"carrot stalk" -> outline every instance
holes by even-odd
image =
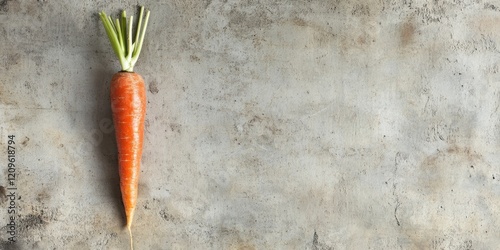
[[[133,68],[138,59],[141,51],[150,14],[148,10],[144,19],[144,26],[142,26],[144,11],[144,7],[141,6],[139,16],[135,39],[133,39],[132,28],[133,17],[131,16],[128,23],[129,27],[127,32],[127,20],[125,11],[122,11],[121,18],[114,21],[111,16],[107,16],[104,11],[99,13],[102,22],[113,49],[119,60],[123,71],[133,72]]]
[[[134,41],[132,40],[133,34],[133,16],[127,21],[126,12],[123,11],[120,18],[113,21],[112,16],[107,16],[104,12],[100,12],[100,17],[112,47],[120,62],[122,70],[114,75],[111,80],[111,85],[110,92],[112,113],[116,136],[118,151],[119,174],[120,178],[120,186],[126,217],[126,227],[129,233],[130,239],[130,246],[133,250],[132,223],[137,202],[138,192],[138,186],[140,170],[144,132],[144,125],[146,109],[146,94],[144,81],[142,77],[133,71],[134,66],[137,61],[141,51],[149,17],[149,10],[146,14],[143,27],[141,26],[143,17],[144,7],[140,7],[139,22]]]

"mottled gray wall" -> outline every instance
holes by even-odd
[[[144,76],[148,87],[148,110],[139,203],[134,224],[136,249],[496,249],[500,244],[500,101],[500,52],[500,2],[476,0],[424,1],[308,0],[248,1],[214,0],[143,1],[152,12],[144,49],[135,70]],[[16,134],[19,242],[11,249],[128,249],[128,243],[118,185],[116,145],[110,121],[109,82],[118,65],[98,17],[100,9],[116,15],[122,7],[133,13],[137,1],[107,4],[102,1],[34,1],[0,0],[0,141],[4,153],[8,134]],[[7,155],[2,152],[0,185],[7,186]],[[3,196],[0,214],[2,226],[8,222],[7,202]],[[5,226],[0,232],[2,247],[8,250]]]

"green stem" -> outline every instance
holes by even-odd
[[[127,24],[126,12],[124,10],[119,18],[115,19],[115,21],[103,11],[99,13],[102,22],[112,47],[121,64],[122,71],[133,72],[133,68],[139,57],[142,47],[149,18],[150,11],[146,11],[146,16],[144,21],[144,25],[142,28],[142,23],[144,8],[145,7],[141,6],[138,21],[138,27],[137,27],[135,39],[133,41],[133,16],[131,16]]]

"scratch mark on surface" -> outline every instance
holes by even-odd
[[[331,105],[329,105],[325,107],[316,112],[312,113],[314,114],[308,115],[312,117],[313,116],[315,116],[319,114],[327,109],[329,109],[327,108]]]
[[[395,161],[394,165],[395,165],[393,173],[394,177],[393,178],[392,193],[395,199],[395,203],[396,203],[394,210],[394,215],[397,225],[397,226],[401,226],[401,224],[397,214],[398,209],[401,203],[400,202],[398,194],[396,193],[397,185],[396,178],[398,169],[401,162],[402,161],[404,160],[405,156],[403,156],[401,152],[398,152],[395,157]]]
[[[314,117],[314,116],[318,115],[323,112],[329,108],[333,105],[333,102],[326,104],[325,107],[324,107],[317,111],[315,111],[312,113],[306,114],[301,117],[301,119]]]
[[[268,149],[262,145],[260,144],[255,144],[257,147],[265,151],[268,151]]]
[[[495,110],[490,114],[490,118],[495,114],[497,113],[500,106],[500,103],[498,102],[496,102]],[[498,100],[498,96],[500,96],[500,94],[497,94],[497,96],[496,100]]]
[[[401,226],[400,222],[397,215],[397,211],[400,205],[399,199],[397,197],[396,202],[396,206],[394,210],[394,215],[397,225],[397,226]]]
[[[424,108],[424,114],[426,110],[427,110],[430,98],[428,95]]]

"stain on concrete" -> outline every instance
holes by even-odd
[[[22,145],[26,147],[27,146],[29,141],[30,141],[30,138],[28,137],[26,137],[22,140],[21,145]]]
[[[7,241],[2,241],[4,240],[0,241],[0,249],[7,250],[20,250],[24,249],[19,245],[21,244],[9,242]]]
[[[235,230],[229,229],[222,229],[222,234],[228,236],[229,236],[229,240],[230,242],[228,245],[229,249],[234,250],[254,250],[256,249],[254,245],[250,242],[241,238],[240,233],[240,232]]]
[[[474,240],[468,237],[464,232],[476,227],[479,221],[491,219],[490,207],[483,202],[484,196],[492,196],[488,190],[493,184],[490,174],[492,166],[479,151],[467,146],[462,146],[454,144],[436,151],[436,153],[428,156],[420,164],[415,160],[416,168],[410,165],[401,168],[406,170],[404,175],[415,177],[414,181],[397,182],[398,188],[397,192],[400,203],[398,210],[398,216],[401,221],[401,232],[405,233],[410,241],[409,246],[432,249],[468,249]],[[416,204],[426,207],[425,211],[419,211]],[[473,209],[468,205],[473,203],[481,205]],[[411,191],[412,195],[404,194]],[[457,233],[456,228],[460,228]],[[433,240],[428,240],[430,236]]]
[[[190,58],[191,61],[194,62],[199,62],[202,60],[196,55],[191,55]]]
[[[319,237],[316,231],[315,230],[313,237],[311,249],[314,250],[334,250],[335,248],[322,243],[321,241],[320,243]]]
[[[169,213],[167,209],[164,209],[160,210],[159,214],[162,219],[167,222],[177,224],[181,222],[180,220],[181,219],[176,216],[170,213]]]
[[[401,30],[401,43],[403,47],[405,47],[409,45],[413,40],[415,35],[416,29],[415,25],[411,22],[407,22],[403,24]]]
[[[494,10],[495,11],[499,10],[499,9],[496,5],[489,3],[485,3],[484,5],[484,9]]]
[[[352,8],[351,15],[356,16],[370,16],[370,9],[369,5],[363,4],[355,4]]]
[[[7,191],[5,187],[4,186],[0,186],[0,204],[4,204],[8,199],[7,195]]]
[[[454,180],[457,179],[457,175],[461,175],[458,169],[465,167],[481,164],[482,156],[470,148],[464,148],[453,145],[443,151],[439,151],[435,154],[430,156],[425,159],[421,166],[423,176],[418,179],[423,181],[422,187],[426,188],[428,193],[434,193],[441,196],[442,192],[447,192],[452,190],[455,183]],[[452,166],[458,168],[457,172],[442,165],[445,162],[449,162],[453,164],[460,163],[465,166]]]
[[[153,94],[158,94],[159,92],[158,83],[155,81],[151,81],[148,87],[149,92]]]
[[[182,125],[178,123],[171,123],[169,124],[170,130],[170,131],[174,132],[178,134],[181,134],[182,129]]]
[[[293,24],[299,26],[304,27],[308,26],[308,24],[304,19],[300,18],[296,18],[298,17],[294,18],[293,17],[292,22]]]
[[[19,228],[19,233],[22,234],[27,233],[27,232],[32,230],[39,229],[46,225],[47,221],[44,218],[42,214],[27,214],[29,215],[25,215],[19,216],[19,225],[18,230]],[[43,214],[43,209],[42,212]]]
[[[442,237],[436,237],[436,238],[432,240],[430,245],[430,249],[434,250],[445,249],[452,249],[467,250],[471,250],[475,249],[473,245],[473,241],[468,239],[463,239],[465,240],[459,239],[453,239]]]
[[[9,8],[8,3],[13,0],[3,0],[1,1],[0,2],[0,12],[5,12],[9,11]]]
[[[236,8],[232,8],[228,15],[229,21],[229,27],[234,31],[236,36],[245,37],[247,36],[249,32],[255,29],[261,29],[270,25],[274,22],[268,17],[269,13],[264,7],[256,7],[251,11],[242,9],[240,7]]]
[[[49,202],[50,198],[51,197],[49,192],[47,192],[49,191],[45,189],[43,190],[39,193],[38,194],[36,198],[36,202],[37,201],[41,203],[44,203]]]
[[[243,121],[238,121],[234,126],[234,136],[233,141],[239,145],[243,145],[248,146],[257,147],[265,150],[269,147],[276,147],[275,142],[282,134],[282,128],[280,128],[281,120],[270,117],[264,113],[258,113],[252,109],[252,105],[248,103],[247,108],[246,119]]]

